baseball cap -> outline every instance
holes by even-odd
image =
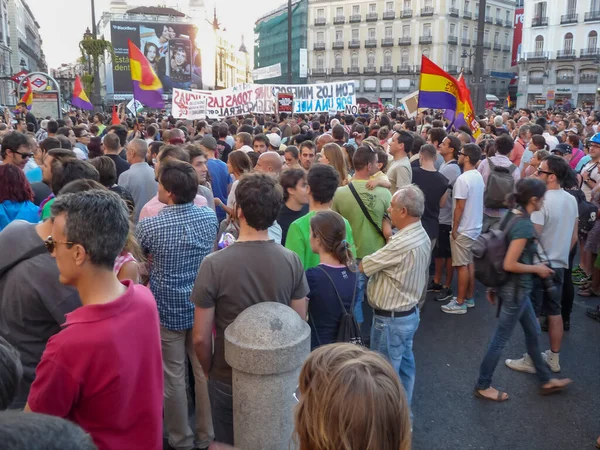
[[[200,145],[208,149],[213,151],[217,149],[217,142],[214,137],[210,136],[206,136],[200,141]]]
[[[577,134],[578,133],[578,129],[575,127],[573,127],[566,130],[568,132],[572,132]]]
[[[272,134],[268,134],[267,137],[271,146],[275,148],[279,148],[281,144],[281,138],[278,134],[274,133],[270,133]]]
[[[559,143],[552,151],[552,153],[560,153],[561,155],[570,154],[572,153],[572,146],[568,144],[564,143]]]

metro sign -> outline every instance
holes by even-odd
[[[29,82],[39,90],[43,90],[47,84],[47,80],[44,79],[40,77],[37,77]]]
[[[29,72],[25,70],[23,70],[19,72],[11,77],[11,80],[18,84],[27,76]]]

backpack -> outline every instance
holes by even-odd
[[[570,193],[576,200],[578,205],[578,216],[579,220],[578,227],[578,234],[580,239],[586,239],[588,234],[593,227],[596,221],[598,211],[598,207],[593,203],[587,201],[584,193],[579,189],[566,189],[566,192]]]
[[[487,232],[480,235],[473,244],[472,249],[472,253],[474,262],[475,278],[486,287],[495,288],[505,283],[508,279],[509,275],[503,268],[504,260],[508,247],[507,236],[513,226],[522,217],[515,215],[509,220],[506,219],[508,212],[499,228],[492,228]]]
[[[489,157],[487,159],[490,171],[485,188],[484,197],[484,204],[485,208],[498,209],[506,208],[505,202],[506,196],[514,191],[515,182],[513,177],[513,173],[516,169],[516,167],[512,162],[510,167],[495,166]]]
[[[316,267],[323,272],[331,282],[336,294],[343,312],[339,325],[337,338],[336,342],[341,343],[349,343],[361,346],[364,345],[360,328],[353,313],[354,309],[356,290],[359,274],[357,274],[357,278],[355,283],[354,292],[349,313],[344,306],[342,299],[332,278],[322,267],[318,266]],[[313,321],[313,326],[315,329],[315,335],[317,339],[317,343],[321,346],[321,343],[315,326]]]

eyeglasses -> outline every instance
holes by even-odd
[[[67,241],[56,241],[51,237],[53,236],[49,236],[44,242],[45,245],[49,253],[53,253],[57,244],[64,244],[70,247],[70,246],[75,245],[75,242]]]
[[[462,156],[460,155],[465,156],[466,154],[464,152],[460,151],[456,154],[459,156]]]
[[[35,155],[32,153],[23,153],[15,151],[14,153],[18,154],[19,155],[23,158],[31,158]]]
[[[555,173],[546,171],[544,171],[538,168],[536,172],[539,174],[544,174],[551,175],[555,175]]]

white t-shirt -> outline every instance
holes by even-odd
[[[542,135],[545,139],[546,143],[549,147],[549,151],[552,152],[552,151],[559,143],[558,139],[555,136],[551,135],[547,132],[546,132]]]
[[[233,209],[235,205],[235,194],[237,186],[239,182],[239,180],[235,180],[232,185],[229,194],[227,198],[227,204],[226,206]]]
[[[482,229],[483,211],[483,202],[485,186],[482,175],[476,170],[468,170],[458,177],[454,185],[453,192],[453,215],[456,207],[456,200],[461,199],[467,200],[464,210],[457,232],[474,240],[480,235]]]
[[[578,207],[577,202],[573,196],[562,189],[558,190],[549,190],[545,193],[543,206],[541,210],[535,212],[531,215],[531,219],[534,224],[543,226],[540,241],[544,251],[540,250],[540,254],[543,258],[545,252],[552,267],[557,268],[568,268],[568,261],[573,230],[578,219]]]
[[[588,172],[592,180],[596,181],[596,184],[592,183],[592,188],[588,184],[583,181],[581,188],[586,197],[587,202],[591,201],[592,189],[600,181],[599,170],[598,171],[599,162],[591,161],[584,165],[580,173]]]

